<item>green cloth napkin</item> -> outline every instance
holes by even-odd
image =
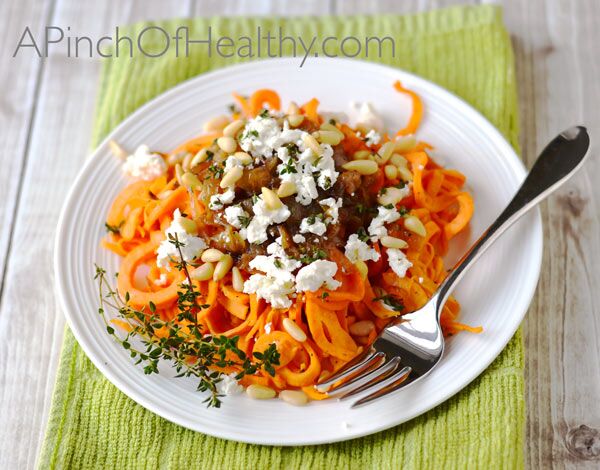
[[[170,423],[139,406],[119,391],[94,368],[67,328],[46,435],[39,463],[40,468],[226,468],[230,469],[323,468],[521,468],[523,464],[524,404],[522,337],[519,331],[493,364],[477,379],[457,395],[428,413],[400,426],[368,437],[335,444],[292,448],[251,445],[222,440],[187,430]],[[440,84],[468,101],[498,127],[516,148],[518,127],[514,61],[509,37],[503,25],[501,10],[492,6],[453,8],[410,16],[335,17],[282,19],[262,18],[214,18],[160,22],[160,26],[173,32],[180,25],[190,26],[190,37],[205,37],[209,24],[213,34],[235,37],[255,32],[258,26],[275,32],[280,25],[289,36],[389,36],[395,39],[397,58],[383,57],[378,61],[413,72]],[[234,63],[236,59],[208,58],[204,48],[191,48],[192,57],[177,60],[170,52],[160,58],[130,57],[107,60],[102,76],[94,139],[94,145],[129,114],[145,102],[180,82],[203,72]],[[140,32],[147,23],[131,27]]]

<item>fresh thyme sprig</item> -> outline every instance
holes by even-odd
[[[162,319],[156,312],[156,306],[150,302],[146,308],[138,309],[131,306],[129,293],[125,293],[123,299],[109,283],[106,272],[103,268],[96,266],[95,278],[98,282],[100,305],[98,312],[102,317],[108,333],[129,352],[130,356],[136,360],[136,364],[144,364],[144,374],[159,373],[159,361],[171,362],[177,373],[176,377],[194,377],[198,380],[197,391],[210,393],[204,401],[208,406],[221,407],[221,397],[217,385],[222,379],[224,368],[237,367],[241,371],[234,377],[238,380],[247,375],[252,375],[262,369],[273,376],[280,356],[274,343],[262,352],[254,352],[251,358],[238,347],[239,336],[229,337],[217,335],[204,334],[197,320],[197,313],[211,305],[199,303],[200,293],[196,291],[192,282],[187,263],[182,255],[183,243],[179,241],[177,235],[170,235],[169,240],[177,249],[179,257],[176,267],[184,273],[186,279],[180,286],[182,290],[178,294],[177,304],[179,312],[176,318],[169,320]],[[106,315],[107,307],[117,311],[119,323],[128,331],[124,338],[120,337]],[[133,343],[132,338],[138,338],[142,346],[137,348]]]

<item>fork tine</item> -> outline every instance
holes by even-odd
[[[333,375],[315,386],[316,390],[322,393],[326,393],[331,390],[334,386],[339,385],[346,381],[353,379],[358,375],[374,367],[380,366],[385,357],[384,352],[376,352],[372,348],[365,353],[352,361]]]
[[[366,373],[358,376],[351,380],[343,383],[329,392],[329,396],[336,396],[342,399],[355,393],[355,390],[366,388],[372,384],[376,383],[394,373],[398,367],[400,362],[400,357],[395,357],[376,368],[372,369]]]
[[[406,385],[405,381],[409,376],[412,370],[410,366],[406,366],[398,372],[382,381],[381,387],[376,391],[364,397],[352,404],[351,408],[355,408],[361,406],[399,389]]]

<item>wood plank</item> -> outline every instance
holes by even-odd
[[[0,429],[0,468],[32,468],[39,451],[51,397],[64,325],[64,319],[56,303],[52,278],[52,249],[57,218],[68,189],[88,152],[100,65],[100,60],[67,58],[64,51],[58,47],[45,62],[35,116],[30,133],[27,160],[7,268],[4,296],[0,312],[0,411],[4,424]],[[43,19],[46,24],[71,25],[74,33],[96,37],[113,32],[115,26],[147,18],[157,19],[173,16],[187,16],[191,10],[191,2],[157,0],[129,2],[80,2],[76,0],[58,0],[52,17]],[[2,69],[11,68],[7,63]]]
[[[600,227],[598,219],[600,196],[594,189],[600,175],[600,166],[593,150],[585,168],[544,205],[545,248],[542,275],[536,296],[525,322],[527,411],[526,463],[528,468],[597,468],[600,463],[600,410],[597,399],[600,394],[600,310],[594,296],[600,287]],[[600,115],[597,104],[600,99],[600,67],[595,46],[600,40],[600,32],[597,27],[600,17],[597,2],[590,0],[575,2],[506,0],[505,5],[505,18],[513,39],[516,55],[521,108],[523,153],[530,165],[546,142],[562,129],[574,124],[586,124],[593,138],[600,135]]]
[[[269,15],[294,16],[329,14],[333,13],[334,0],[304,0],[306,1],[280,0],[195,0],[192,12],[194,16],[209,16],[213,15],[230,16],[250,15],[254,16]]]
[[[447,7],[457,5],[474,4],[478,3],[477,0],[404,0],[400,1],[394,0],[342,0],[336,2],[336,14],[365,14],[388,13],[402,14],[407,13],[414,13],[439,8]]]
[[[28,145],[29,125],[36,106],[35,100],[39,91],[37,86],[42,68],[42,62],[32,49],[26,48],[20,49],[16,56],[12,57],[27,26],[36,37],[41,33],[50,12],[51,3],[47,2],[41,5],[33,0],[18,2],[0,2],[0,16],[3,20],[3,27],[0,33],[3,65],[0,69],[0,88],[3,92],[0,101],[0,127],[2,131],[2,138],[0,142],[0,158],[2,169],[0,173],[0,224],[3,228],[0,232],[0,303],[2,298],[6,261],[9,248],[15,214]],[[30,42],[25,39],[24,44]]]

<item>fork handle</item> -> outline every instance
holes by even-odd
[[[569,178],[582,165],[589,146],[589,137],[585,127],[575,126],[564,131],[552,140],[540,154],[518,191],[504,210],[483,234],[457,263],[449,273],[432,298],[436,305],[438,320],[443,306],[456,285],[471,265],[517,220],[553,192]]]

